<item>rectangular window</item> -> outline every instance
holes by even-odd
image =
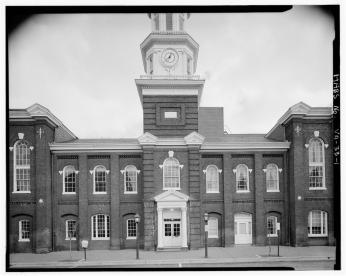
[[[27,192],[31,191],[30,190],[30,169],[28,168],[17,168],[16,171],[16,191]]]
[[[135,219],[128,219],[127,222],[127,239],[135,239],[137,235],[136,234],[136,224]]]
[[[25,242],[26,241],[30,241],[30,221],[28,220],[23,220],[19,221],[19,241]]]
[[[176,224],[173,224],[173,233],[174,237],[179,237],[180,235],[180,223]]]
[[[109,216],[101,214],[100,214],[92,217],[92,239],[96,239],[105,240],[109,239],[109,231],[110,225]]]
[[[327,217],[327,213],[323,211],[311,211],[309,214],[308,221],[309,219],[308,226],[308,235],[309,237],[320,236],[327,236],[327,222],[328,224]]]
[[[184,29],[184,20],[183,16],[180,15],[179,18],[179,31],[183,31]]]
[[[106,172],[105,170],[99,171],[95,170],[95,193],[106,193]]]
[[[159,31],[159,14],[155,14],[154,17],[154,19],[155,31]]]
[[[208,237],[211,238],[218,238],[218,219],[214,217],[210,217],[208,221]]]
[[[65,183],[65,193],[75,193],[76,191],[76,175],[74,171],[66,171],[65,174],[64,185]]]
[[[323,166],[317,165],[319,166],[311,166],[310,164],[309,169],[309,182],[310,188],[322,188],[323,186]]]
[[[137,193],[137,170],[126,170],[125,177],[125,183],[126,187],[125,192],[128,193]]]
[[[165,224],[165,236],[171,236],[172,235],[171,232],[171,224],[169,223],[170,224]]]
[[[149,74],[151,74],[152,76],[153,72],[153,56],[152,54],[149,58]]]
[[[164,115],[165,119],[174,119],[178,118],[178,113],[175,111],[168,111],[164,112]]]
[[[76,240],[76,229],[77,225],[75,220],[67,220],[66,223],[66,240],[72,239],[70,240]]]
[[[276,226],[277,222],[277,218],[273,216],[267,218],[267,236],[270,237],[277,237],[277,230]]]
[[[192,71],[191,66],[192,68],[192,59],[188,57],[187,60],[187,74],[190,75],[191,75]]]

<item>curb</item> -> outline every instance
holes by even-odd
[[[335,261],[335,258],[331,257],[302,256],[290,257],[263,257],[259,256],[256,258],[225,258],[211,259],[213,258],[206,259],[202,258],[196,259],[179,259],[157,260],[138,260],[104,261],[87,261],[81,260],[73,262],[60,262],[30,263],[14,263],[10,264],[10,268],[40,268],[57,267],[76,268],[86,266],[96,266],[94,267],[113,265],[113,266],[148,265],[177,265],[180,267],[184,264],[195,264],[202,263],[213,264],[228,263],[232,264],[243,263],[259,263],[282,262],[294,262],[317,261]]]

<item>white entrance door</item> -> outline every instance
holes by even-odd
[[[163,243],[164,247],[181,247],[182,245],[181,232],[181,213],[180,209],[165,209],[163,212]]]
[[[235,234],[235,244],[252,244],[252,218],[251,214],[243,213],[239,213],[241,214],[235,214],[235,220],[234,218],[235,224],[234,223]]]

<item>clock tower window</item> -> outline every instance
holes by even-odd
[[[179,31],[184,31],[184,19],[183,14],[180,14],[179,17]]]
[[[152,76],[153,72],[153,55],[150,55],[149,58],[148,63],[149,61],[149,67],[148,65],[149,69],[149,74],[151,74]]]
[[[159,13],[158,15],[157,13],[153,15],[154,25],[154,29],[155,31],[159,31]]]
[[[187,59],[187,74],[190,75],[192,74],[192,67],[191,69],[192,65],[192,60],[189,56]]]
[[[173,14],[171,13],[167,13],[166,16],[166,31],[172,31],[173,29]]]

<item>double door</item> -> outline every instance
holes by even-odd
[[[181,213],[176,211],[177,212],[167,212],[164,214],[163,225],[163,242],[165,247],[181,247],[182,243],[181,234]]]

